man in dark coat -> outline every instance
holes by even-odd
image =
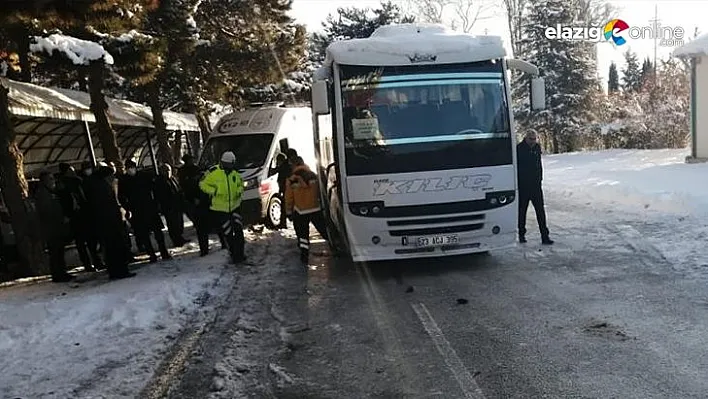
[[[277,161],[277,170],[278,178],[279,194],[283,205],[281,205],[281,222],[279,228],[287,228],[287,222],[286,207],[284,206],[287,180],[291,176],[293,165],[292,167],[291,163],[285,155],[281,153],[277,155],[276,159]]]
[[[185,207],[185,212],[193,223],[196,231],[200,250],[200,256],[206,256],[209,252],[209,244],[208,237],[211,229],[209,219],[210,197],[199,188],[199,182],[202,176],[202,172],[195,163],[192,155],[186,154],[182,159],[185,164],[178,170],[178,182],[184,193]]]
[[[128,268],[129,260],[129,251],[124,240],[125,228],[123,216],[114,189],[113,184],[115,177],[111,168],[106,165],[100,165],[94,173],[95,177],[93,196],[93,217],[99,227],[97,230],[99,239],[104,250],[106,264],[110,279],[118,279],[136,276]]]
[[[541,148],[537,141],[537,136],[535,132],[529,132],[525,137],[523,141],[517,144],[517,176],[519,192],[519,213],[518,226],[519,240],[522,244],[526,242],[526,218],[529,201],[533,204],[542,238],[542,243],[548,245],[553,244],[554,241],[550,239],[546,218],[543,196],[542,185],[542,180],[543,174],[541,157],[542,153]]]
[[[41,226],[42,237],[48,249],[49,253],[50,270],[53,282],[68,282],[74,278],[66,271],[65,248],[69,233],[68,218],[65,218],[59,198],[56,191],[57,187],[55,178],[49,171],[43,171],[40,175],[40,183],[35,194],[35,202]]]
[[[76,173],[73,167],[65,163],[59,165],[60,173],[60,177],[59,181],[61,188],[59,193],[64,213],[70,220],[73,240],[74,239],[79,257],[86,271],[92,271],[105,268],[98,252],[98,244],[95,236],[92,232],[90,213],[88,201],[83,188],[83,181]]]
[[[162,231],[163,225],[158,212],[158,205],[154,197],[154,182],[151,176],[137,173],[137,166],[133,160],[125,161],[126,173],[119,179],[118,190],[118,197],[121,205],[128,213],[128,218],[135,234],[137,241],[141,242],[149,256],[152,263],[157,262],[157,257],[149,235],[153,233],[163,260],[172,259],[166,246],[164,235]]]
[[[183,211],[184,199],[182,191],[177,180],[173,175],[171,165],[164,164],[159,167],[160,172],[155,183],[155,198],[166,221],[170,237],[175,247],[180,247],[184,245],[189,241],[183,237],[184,231],[184,215]]]

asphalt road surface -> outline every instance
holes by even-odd
[[[358,265],[326,256],[325,244],[319,243],[308,270],[298,264],[293,241],[280,237],[254,257],[266,262],[268,251],[280,251],[276,264],[247,266],[233,292],[238,292],[188,354],[184,369],[167,380],[171,398],[598,398],[705,398],[708,391],[708,292],[706,282],[681,272],[644,238],[649,230],[662,228],[651,221],[580,212],[572,207],[552,203],[548,209],[555,246],[542,248],[535,224],[529,224],[529,243],[504,253],[416,261]]]

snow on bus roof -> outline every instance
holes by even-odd
[[[333,63],[352,65],[392,65],[433,64],[459,63],[480,61],[506,57],[506,51],[500,36],[475,36],[452,31],[441,25],[413,23],[407,24],[388,25],[379,28],[368,38],[337,41],[328,46],[323,67],[315,73],[315,78],[319,80],[326,79],[330,73],[329,69]]]

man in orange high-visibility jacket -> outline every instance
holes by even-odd
[[[301,157],[296,157],[293,161],[293,169],[291,175],[286,182],[286,189],[285,198],[287,215],[292,218],[301,254],[301,261],[308,264],[309,258],[309,248],[310,241],[309,227],[311,222],[323,238],[327,239],[326,227],[324,218],[319,201],[319,187],[316,175],[310,170]]]

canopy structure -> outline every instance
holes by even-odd
[[[76,165],[86,160],[94,161],[103,157],[103,153],[97,133],[95,118],[90,109],[90,97],[88,93],[66,89],[48,88],[1,78],[4,85],[9,88],[10,113],[14,122],[18,145],[23,153],[26,174],[32,176],[45,167],[53,167],[63,162]],[[108,112],[109,119],[116,133],[116,140],[124,158],[138,158],[139,164],[146,165],[154,161],[153,144],[154,128],[150,107],[130,101],[106,98],[109,107]],[[193,115],[164,111],[164,117],[168,130],[185,134],[199,132],[199,124]]]

